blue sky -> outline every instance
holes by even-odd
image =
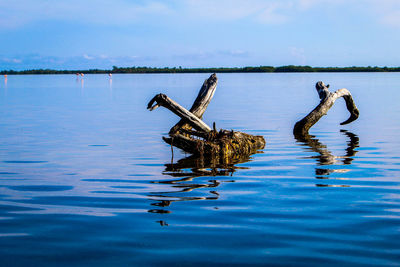
[[[51,0],[0,0],[0,69],[14,69],[18,70],[36,68],[72,69],[109,68],[113,66],[198,67],[222,67],[271,65],[352,66],[400,66],[400,0],[213,0],[112,0]]]

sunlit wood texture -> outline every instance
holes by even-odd
[[[150,111],[160,106],[167,108],[180,117],[181,119],[176,125],[171,128],[168,138],[163,137],[164,141],[194,155],[207,155],[227,157],[241,156],[247,154],[253,153],[258,149],[265,147],[265,139],[261,136],[255,136],[240,132],[224,130],[217,131],[215,122],[212,129],[205,123],[201,119],[216,90],[217,78],[213,73],[204,83],[190,111],[186,109],[174,101],[164,94],[158,94],[149,102],[147,107]]]
[[[339,124],[344,125],[350,123],[357,119],[359,116],[359,111],[356,106],[351,93],[347,89],[343,88],[338,90],[334,92],[329,92],[329,85],[325,85],[322,81],[316,82],[316,89],[318,93],[321,100],[319,104],[306,116],[295,124],[293,132],[295,136],[307,135],[310,128],[321,119],[322,116],[326,115],[328,111],[333,105],[337,99],[343,97],[346,103],[346,107],[350,113],[350,117],[345,121]]]

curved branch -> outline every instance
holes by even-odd
[[[339,124],[341,125],[345,125],[350,123],[356,120],[359,116],[359,111],[355,104],[355,103],[351,94],[347,89],[343,88],[336,91],[335,94],[337,94],[337,98],[343,97],[346,103],[346,106],[348,110],[350,113],[350,117],[345,121]]]
[[[211,128],[195,115],[174,101],[164,94],[159,93],[148,103],[147,109],[151,111],[159,107],[160,106],[162,106],[168,109],[183,119],[187,123],[188,123],[194,128],[200,131],[206,132],[210,132]]]
[[[346,88],[340,89],[333,93],[328,91],[329,85],[324,84],[323,82],[319,81],[316,85],[316,89],[320,97],[321,101],[317,107],[313,110],[306,116],[295,124],[293,132],[295,136],[302,136],[307,135],[309,130],[322,116],[326,115],[328,111],[333,105],[338,98],[343,97],[346,102],[346,107],[350,113],[350,117],[345,121],[340,124],[343,125],[350,123],[358,118],[359,114],[359,111],[356,106],[351,94]]]

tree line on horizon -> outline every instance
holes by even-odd
[[[152,67],[121,67],[113,66],[111,70],[101,69],[77,70],[64,70],[42,69],[35,69],[18,71],[12,70],[4,70],[0,71],[0,74],[4,75],[8,74],[12,75],[25,74],[75,74],[79,73],[90,74],[121,73],[277,73],[292,72],[290,73],[299,72],[400,72],[400,67],[380,67],[376,66],[360,67],[355,66],[349,67],[321,67],[301,66],[290,65],[286,66],[275,67],[271,66],[245,67],[229,67],[207,68],[189,68],[175,67],[171,68],[167,67],[162,68]]]

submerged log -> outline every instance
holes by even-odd
[[[189,136],[189,137],[179,134],[175,134],[168,138],[163,137],[163,140],[169,144],[173,145],[189,153],[196,155],[218,155],[222,157],[234,157],[238,155],[245,155],[255,153],[258,149],[262,149],[265,145],[265,139],[261,136],[255,136],[241,132],[233,131],[229,131],[221,129],[219,132],[213,130],[213,131],[206,133],[202,133],[203,139],[197,139]],[[193,132],[192,136],[196,136],[198,134]]]
[[[160,106],[167,108],[180,117],[181,119],[176,125],[172,127],[169,133],[169,137],[163,137],[164,141],[189,153],[195,155],[200,155],[229,157],[242,156],[248,154],[255,153],[258,149],[262,149],[265,145],[265,139],[261,136],[255,136],[240,132],[224,130],[217,131],[214,122],[213,129],[206,124],[201,119],[216,90],[217,78],[213,73],[204,83],[190,111],[186,109],[174,101],[164,94],[158,94],[149,102],[147,108],[151,111]]]
[[[357,119],[359,115],[359,111],[356,106],[351,93],[347,89],[343,88],[338,90],[334,92],[329,92],[329,85],[325,85],[322,81],[316,82],[316,89],[318,93],[321,100],[318,106],[313,110],[306,116],[295,124],[293,132],[295,136],[304,136],[308,135],[309,130],[322,116],[326,115],[328,111],[333,105],[338,98],[343,97],[346,103],[346,107],[350,113],[350,117],[345,121],[339,124],[342,125],[348,124]]]

